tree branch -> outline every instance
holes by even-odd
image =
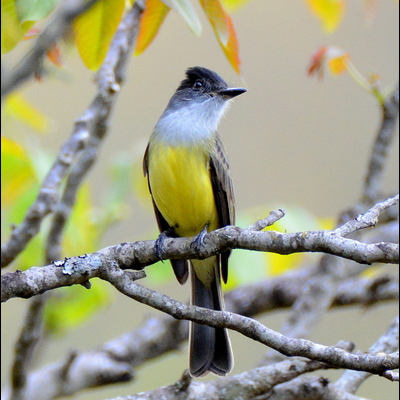
[[[37,39],[35,44],[16,68],[6,72],[2,80],[1,89],[1,97],[3,101],[5,96],[13,91],[20,85],[34,75],[41,67],[43,58],[52,45],[65,35],[69,30],[74,19],[90,8],[97,0],[70,0],[68,1],[63,1],[54,19]]]
[[[384,334],[370,347],[369,352],[371,354],[378,354],[394,352],[399,349],[399,317],[396,317],[391,323]],[[368,372],[348,370],[344,372],[340,379],[334,384],[347,392],[355,393],[356,391],[367,378],[372,375]],[[385,376],[385,371],[381,375]]]
[[[74,131],[84,129],[89,137],[87,144],[80,154],[70,172],[61,199],[54,212],[51,228],[49,232],[46,251],[49,262],[60,258],[62,233],[75,203],[78,189],[97,158],[99,148],[108,131],[110,115],[116,102],[117,95],[121,89],[121,85],[124,81],[126,72],[138,32],[140,17],[143,10],[138,1],[123,18],[114,36],[105,60],[97,73],[97,94],[89,107],[75,123]]]
[[[367,204],[376,201],[380,191],[383,180],[384,169],[388,155],[389,150],[394,137],[395,129],[398,117],[399,109],[399,88],[397,87],[382,106],[382,121],[375,140],[368,165],[363,194],[363,199]]]
[[[183,375],[179,381],[172,385],[141,393],[131,396],[123,396],[120,400],[141,400],[172,399],[177,400],[195,398],[205,398],[210,400],[237,399],[246,399],[269,398],[274,395],[277,386],[285,382],[289,382],[297,377],[309,372],[315,371],[319,369],[329,369],[330,367],[322,363],[296,358],[270,366],[258,368],[235,375],[206,382],[192,381],[187,371]],[[339,345],[349,350],[351,345],[343,342]],[[291,392],[286,390],[286,396]],[[302,388],[305,392],[307,387]],[[285,399],[289,397],[282,397]]]
[[[86,111],[77,121],[70,140],[66,142],[61,152],[69,157],[68,163],[61,164],[60,156],[45,180],[36,202],[31,206],[30,211],[37,207],[41,209],[41,213],[34,218],[26,218],[19,228],[13,232],[15,240],[28,227],[29,233],[18,241],[10,242],[3,247],[2,262],[10,262],[26,245],[31,238],[39,231],[42,219],[50,212],[55,211],[46,244],[46,261],[60,259],[62,233],[74,204],[77,191],[90,168],[95,161],[99,146],[107,133],[109,117],[122,83],[135,40],[137,36],[140,17],[142,9],[136,2],[123,18],[110,45],[107,56],[98,73],[98,93]],[[25,400],[27,389],[27,380],[29,365],[42,331],[42,313],[48,296],[39,296],[33,298],[27,312],[20,337],[15,345],[15,357],[11,375],[12,389],[11,397],[15,400]],[[71,168],[60,203],[55,207],[55,203],[58,199],[60,187],[63,177],[67,175]],[[61,17],[70,12],[71,4],[62,9]],[[84,146],[77,145],[82,137],[88,138]],[[46,187],[51,187],[50,197],[46,196]],[[43,44],[39,39],[36,50]],[[62,27],[57,26],[61,33]],[[86,10],[86,6],[81,9]]]
[[[46,303],[47,294],[39,296],[34,297],[31,302],[27,311],[24,323],[19,337],[15,345],[15,355],[11,371],[11,398],[14,400],[25,400],[26,394],[26,384],[30,365],[34,355],[34,351],[38,342],[39,342],[43,331],[42,318],[43,308]]]
[[[1,256],[1,266],[5,267],[11,263],[39,231],[43,220],[47,215],[57,210],[51,232],[47,251],[52,260],[58,259],[60,237],[66,219],[75,200],[76,191],[85,175],[95,160],[98,147],[107,130],[109,116],[124,75],[125,70],[137,33],[140,16],[143,10],[138,2],[135,2],[131,10],[122,21],[111,45],[109,53],[98,74],[98,93],[87,110],[76,122],[71,136],[63,145],[54,164],[42,184],[37,198],[29,209],[20,225],[13,230],[8,241],[2,245]],[[75,163],[67,183],[61,203],[57,206],[61,184],[70,171]],[[41,36],[45,37],[46,30]]]
[[[34,372],[29,379],[29,393],[33,393],[33,399],[44,396],[37,396],[42,388],[42,383],[45,379],[51,394],[53,389],[56,394],[48,399],[69,393],[70,395],[93,385],[94,381],[98,386],[108,384],[112,382],[122,382],[133,379],[135,367],[162,355],[171,350],[177,350],[188,337],[188,326],[187,321],[179,321],[167,316],[149,318],[141,327],[134,331],[128,332],[106,343],[101,347],[84,352],[74,353],[66,357],[64,361],[54,363]],[[240,287],[227,293],[225,297],[227,309],[236,313],[252,316],[265,312],[290,307],[300,294],[302,286],[313,273],[314,267],[307,270],[296,270],[283,275],[244,287]],[[371,279],[355,279],[350,282],[345,282],[339,286],[336,299],[332,302],[332,307],[345,306],[353,304],[369,305],[374,301],[383,301],[398,298],[398,286],[396,278],[382,276]],[[65,392],[59,393],[60,388],[64,388]]]
[[[352,354],[336,348],[315,344],[310,341],[302,339],[292,339],[270,329],[255,320],[232,313],[212,310],[186,305],[164,295],[146,288],[132,281],[129,271],[123,271],[117,267],[103,268],[100,278],[108,281],[122,293],[142,303],[169,314],[178,319],[188,319],[195,322],[216,327],[224,327],[235,330],[288,356],[299,356],[327,363],[334,367],[361,370],[368,372],[380,374],[386,370],[398,368],[399,364],[398,354],[372,356],[368,354]]]
[[[191,245],[193,238],[170,238],[165,240],[165,258],[183,259],[206,258],[231,248],[238,248],[287,254],[299,252],[325,252],[366,264],[377,262],[398,263],[399,253],[399,248],[397,244],[384,242],[372,244],[364,244],[352,239],[343,238],[336,233],[343,231],[347,235],[352,231],[364,228],[369,225],[368,221],[375,221],[376,213],[370,212],[334,231],[323,231],[290,233],[286,234],[270,231],[261,232],[230,226],[208,233],[204,238],[204,245],[200,250]],[[132,243],[124,243],[103,249],[89,255],[74,257],[43,267],[34,267],[23,272],[19,271],[2,275],[2,303],[14,297],[20,297],[27,298],[55,288],[84,282],[98,275],[100,267],[108,265],[116,265],[124,269],[139,269],[158,261],[155,250],[155,241],[143,241]],[[398,196],[383,203],[387,204],[396,204]],[[136,279],[142,278],[144,274],[136,274]],[[371,210],[377,210],[375,205]]]
[[[280,331],[283,334],[295,338],[307,338],[310,333],[328,309],[336,295],[339,283],[358,275],[366,269],[363,264],[357,264],[349,266],[342,258],[334,257],[329,254],[325,254],[321,259],[318,268],[312,276],[303,285],[302,295],[298,296],[296,301],[291,310],[289,315]],[[381,213],[389,207],[398,203],[398,196],[379,203],[370,208],[365,214],[357,216],[356,218],[345,223],[332,231],[337,234],[347,236],[353,233],[353,240],[361,238],[361,230],[368,227],[375,226]],[[261,365],[272,363],[285,359],[283,354],[271,350],[262,361]]]

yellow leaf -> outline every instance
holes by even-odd
[[[307,0],[308,5],[311,10],[320,20],[325,31],[332,33],[339,25],[342,19],[344,14],[345,4],[345,0]]]
[[[16,142],[2,136],[1,140],[1,200],[4,208],[14,204],[14,202],[30,188],[37,181],[30,161],[24,149]]]
[[[80,16],[74,21],[73,26],[76,46],[83,61],[88,68],[94,71],[98,69],[105,58],[111,41],[121,19],[125,5],[125,0],[99,0],[86,12]]]
[[[22,23],[19,21],[16,7],[15,0],[1,0],[1,51],[3,54],[8,52],[12,50],[24,37],[25,33],[31,28],[35,21],[26,21]]]
[[[146,7],[142,15],[140,23],[140,28],[135,51],[135,55],[140,55],[150,44],[157,34],[164,20],[170,9],[169,7],[164,4],[161,0],[146,0]]]
[[[249,0],[221,0],[221,2],[225,8],[227,10],[230,12],[234,12],[238,10],[244,6],[245,4],[249,2]]]
[[[228,60],[234,69],[239,74],[240,72],[240,62],[237,37],[231,17],[224,9],[219,0],[200,0],[200,3],[216,35],[217,39],[223,50]]]
[[[3,117],[10,116],[15,118],[36,130],[41,133],[48,133],[49,129],[49,122],[46,116],[28,102],[22,95],[17,93],[13,93],[7,97],[4,107],[3,112]]]

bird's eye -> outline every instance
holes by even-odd
[[[203,85],[201,81],[199,80],[198,80],[194,83],[193,88],[196,89],[200,89]]]

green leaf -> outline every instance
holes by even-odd
[[[16,0],[16,4],[18,15],[20,22],[41,20],[51,13],[59,2],[61,0]]]
[[[15,0],[1,0],[1,50],[2,54],[9,52],[23,39],[27,31],[31,28],[35,21],[28,21],[21,23],[18,17],[16,5]]]
[[[162,0],[164,4],[172,9],[177,11],[183,18],[195,35],[200,36],[202,29],[201,23],[196,13],[192,4],[189,0]]]

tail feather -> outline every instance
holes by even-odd
[[[226,329],[222,328],[215,328],[200,324],[195,323],[191,323],[190,336],[190,371],[191,375],[196,377],[205,375],[210,371],[218,375],[224,376],[231,371],[233,364],[233,359],[229,337]],[[204,285],[197,276],[192,266],[191,268],[192,290],[192,304],[198,306],[218,311],[223,310],[223,304],[220,279],[220,274],[217,267],[214,279],[208,286]]]

